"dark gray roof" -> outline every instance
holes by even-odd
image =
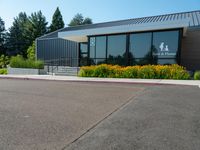
[[[58,37],[58,32],[67,31],[77,30],[84,29],[89,29],[101,27],[106,27],[123,25],[134,24],[142,24],[154,22],[172,21],[182,19],[190,18],[189,27],[195,27],[200,26],[200,10],[197,11],[185,12],[171,14],[167,14],[163,15],[146,17],[138,18],[123,20],[109,22],[99,23],[87,25],[83,25],[72,27],[66,27],[62,29],[60,29],[56,31],[45,35],[37,39],[41,39],[52,38]]]

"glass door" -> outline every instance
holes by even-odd
[[[80,43],[79,48],[79,66],[84,66],[88,65],[88,43]]]

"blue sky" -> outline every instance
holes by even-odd
[[[69,22],[76,13],[82,13],[86,17],[92,18],[94,23],[110,21],[140,17],[155,15],[170,13],[180,12],[185,11],[200,10],[200,0],[53,0],[0,0],[0,17],[4,20],[6,24],[6,28],[9,28],[12,24],[14,16],[15,18],[21,11],[26,12],[29,16],[33,12],[41,10],[46,17],[47,21],[50,22],[53,14],[57,6],[59,7],[63,16],[66,26]]]

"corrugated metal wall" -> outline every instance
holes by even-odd
[[[43,60],[46,64],[48,63],[52,63],[53,65],[57,65],[74,66],[78,66],[78,60],[79,56],[78,47],[78,43],[71,41],[58,38],[53,38],[51,39],[40,39],[36,41],[37,49],[36,48],[37,59],[39,60]]]

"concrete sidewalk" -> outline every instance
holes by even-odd
[[[196,86],[200,87],[200,81],[194,80],[174,80],[156,79],[131,79],[113,78],[93,78],[85,77],[67,76],[61,76],[43,75],[0,75],[0,79],[16,79],[33,80],[42,80],[59,81],[63,81],[80,82],[94,82],[119,83],[124,83],[149,84],[161,84],[178,85],[187,85]]]

